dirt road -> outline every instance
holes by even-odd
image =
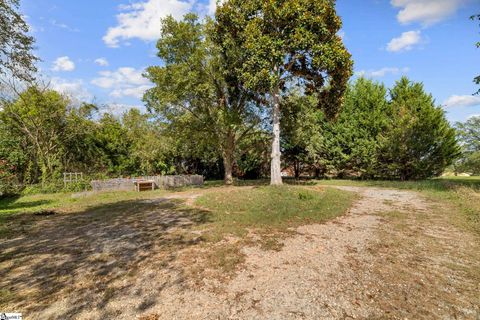
[[[245,261],[231,279],[205,278],[200,280],[192,276],[195,264],[190,255],[198,248],[186,242],[180,251],[165,253],[159,249],[167,244],[155,242],[139,251],[131,251],[133,261],[122,260],[125,265],[113,265],[107,272],[119,274],[107,283],[98,282],[103,294],[96,296],[94,290],[67,291],[60,298],[32,309],[42,312],[28,319],[66,318],[91,319],[129,317],[147,319],[469,319],[479,320],[480,316],[480,250],[474,236],[452,225],[447,208],[429,202],[415,192],[357,187],[337,187],[345,190],[356,192],[361,196],[347,214],[325,224],[304,226],[297,229],[295,235],[285,238],[281,251],[265,251],[256,246],[244,247]],[[171,226],[158,226],[151,220],[144,223],[151,237],[165,233]],[[110,248],[113,252],[98,258],[108,261],[120,249],[109,247],[108,239],[104,239],[104,251]],[[174,229],[190,224],[188,219],[168,218],[175,219]],[[122,273],[128,264],[133,262],[138,270],[133,274]],[[73,282],[78,287],[87,278],[74,269],[77,280]],[[136,237],[128,238],[122,244],[125,250],[131,250],[129,243]]]

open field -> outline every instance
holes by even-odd
[[[475,179],[467,179],[469,187],[459,178],[415,183],[343,181],[339,180],[319,181],[300,186],[267,187],[261,183],[227,188],[210,186],[179,191],[158,191],[142,193],[71,194],[39,195],[3,200],[0,204],[0,310],[23,312],[25,319],[90,319],[128,317],[143,319],[224,319],[331,319],[358,318],[420,319],[441,318],[476,319],[480,314],[480,236],[478,232],[478,193]]]

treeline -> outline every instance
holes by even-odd
[[[343,107],[335,121],[325,121],[323,115],[308,106],[312,102],[304,97],[294,96],[290,98],[284,111],[292,114],[284,117],[284,138],[285,156],[297,175],[306,171],[316,176],[329,175],[339,177],[353,177],[367,179],[398,179],[402,180],[423,179],[441,175],[447,166],[452,164],[459,154],[459,148],[456,141],[456,132],[449,124],[441,107],[436,105],[432,96],[425,92],[422,84],[412,82],[403,76],[389,91],[383,84],[362,78],[350,85],[346,93]]]
[[[151,114],[142,113],[137,109],[133,109],[119,116],[103,112],[98,105],[84,103],[80,105],[73,104],[68,97],[53,90],[32,86],[23,91],[15,99],[2,101],[2,108],[0,112],[0,173],[1,193],[15,192],[27,185],[40,184],[44,190],[55,190],[62,186],[62,172],[82,172],[91,178],[182,173],[199,173],[214,178],[222,178],[221,164],[210,146],[195,146],[195,142],[188,137],[181,139],[163,122]]]
[[[92,177],[200,173],[208,179],[224,179],[226,184],[232,184],[234,177],[246,179],[270,177],[273,185],[282,184],[281,171],[290,171],[297,177],[354,177],[364,179],[421,179],[438,176],[451,164],[466,166],[470,160],[455,161],[461,153],[455,131],[446,120],[444,112],[422,85],[403,77],[390,90],[380,83],[362,78],[352,82],[353,62],[338,33],[343,23],[335,10],[334,2],[313,0],[284,1],[280,7],[274,2],[255,0],[230,0],[219,6],[214,19],[200,19],[194,14],[187,14],[181,21],[168,17],[162,20],[161,36],[157,44],[159,64],[146,69],[145,75],[154,85],[144,95],[146,114],[134,109],[122,115],[106,114],[101,107],[88,103],[78,104],[56,91],[33,84],[32,79],[16,72],[7,61],[0,60],[0,73],[25,82],[25,91],[8,90],[0,95],[0,193],[16,192],[27,185],[38,184],[44,189],[57,188],[63,172],[82,172]],[[35,57],[28,56],[34,40],[21,38],[27,28],[18,35],[27,46],[18,52],[30,61],[24,68],[28,75],[34,73]],[[464,151],[466,143],[460,143]]]
[[[156,113],[142,113],[135,108],[120,116],[101,112],[98,106],[91,104],[73,105],[68,98],[53,90],[30,87],[9,103],[4,103],[0,115],[0,171],[3,188],[13,190],[18,186],[39,183],[47,187],[52,184],[58,185],[63,172],[81,172],[94,176],[121,176],[200,173],[211,179],[221,179],[225,172],[223,162],[224,156],[215,139],[208,140],[208,131],[201,127],[189,126],[190,119],[182,126],[161,117]],[[311,107],[317,103],[314,98],[294,91],[282,101],[281,144],[284,157],[282,168],[291,170],[297,177],[303,176],[322,177],[326,176],[393,179],[421,179],[440,175],[459,155],[455,131],[446,120],[442,109],[436,106],[433,97],[425,92],[422,85],[402,77],[390,91],[380,83],[360,77],[348,87],[342,109],[335,121],[327,121],[323,111]],[[258,125],[235,148],[232,158],[233,176],[250,179],[268,176],[270,135],[269,128]]]

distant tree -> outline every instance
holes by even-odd
[[[307,94],[317,95],[318,107],[324,109],[327,115],[333,117],[341,104],[341,100],[352,72],[352,64],[350,56],[337,33],[341,27],[341,21],[335,11],[335,0],[285,0],[279,1],[267,0],[229,0],[217,8],[216,17],[217,23],[215,39],[222,48],[224,54],[238,59],[239,63],[232,63],[230,67],[231,73],[236,74],[249,89],[263,93],[270,107],[273,134],[271,156],[271,185],[282,184],[281,171],[280,124],[282,95],[292,83],[302,83],[304,90]]]
[[[18,12],[19,6],[19,0],[0,0],[0,75],[8,75],[21,80],[32,80],[32,75],[36,70],[35,63],[38,59],[32,52],[34,42],[34,38],[28,35],[29,28],[22,15]]]
[[[203,24],[195,14],[187,14],[181,22],[168,17],[162,21],[162,34],[157,44],[158,54],[162,61],[162,66],[152,66],[147,69],[146,77],[154,83],[155,87],[147,91],[144,97],[148,109],[161,117],[164,122],[168,124],[171,132],[179,134],[179,138],[187,136],[190,143],[196,149],[206,145],[213,146],[217,153],[223,160],[225,184],[233,184],[233,168],[238,155],[238,145],[254,134],[261,121],[259,105],[252,100],[252,93],[246,90],[238,78],[227,70],[227,62],[211,38],[213,30],[213,22],[208,19]]]
[[[456,128],[458,133],[459,139],[462,144],[462,147],[468,152],[475,152],[480,151],[480,116],[475,116],[470,118],[464,123],[458,122],[456,124]]]
[[[281,145],[284,161],[286,165],[294,169],[295,178],[299,178],[302,172],[314,169],[315,165],[319,159],[320,152],[324,143],[324,117],[322,112],[316,108],[318,104],[316,97],[311,95],[304,95],[295,91],[283,99],[281,107],[282,114],[281,121],[282,136],[281,141]]]
[[[98,125],[95,135],[96,142],[102,153],[102,157],[101,161],[105,166],[105,170],[108,175],[130,175],[135,168],[135,162],[130,156],[131,145],[132,143],[128,135],[128,130],[123,125],[119,118],[109,113],[104,113],[100,119]]]
[[[163,129],[165,125],[153,119],[151,115],[142,113],[137,109],[132,109],[123,115],[122,119],[122,123],[127,132],[127,136],[131,143],[129,152],[130,156],[134,163],[134,169],[135,173],[142,175],[169,174],[174,173],[175,169],[173,163],[170,159],[172,158],[174,150],[172,139],[165,134]]]
[[[433,97],[424,91],[423,84],[411,82],[408,78],[402,77],[390,92],[390,103],[391,113],[389,127],[379,138],[380,145],[377,174],[382,177],[406,180],[430,178],[442,174],[445,168],[450,165],[459,156],[459,148],[456,141],[455,132],[446,119],[442,108],[436,106]]]
[[[480,175],[480,116],[479,116],[469,118],[465,123],[456,122],[456,126],[458,138],[462,148],[462,157],[456,165],[457,171],[469,172],[476,175]]]

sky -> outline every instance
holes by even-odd
[[[141,74],[147,66],[162,64],[156,54],[155,44],[160,34],[160,18],[170,15],[178,19],[188,12],[196,12],[201,16],[210,15],[215,11],[216,0],[95,0],[70,1],[60,0],[21,0],[21,10],[30,26],[32,34],[36,39],[36,53],[41,59],[39,66],[44,79],[54,88],[79,100],[98,103],[108,111],[119,114],[131,108],[145,109],[140,97],[152,85]],[[384,83],[390,87],[404,74],[413,80],[424,83],[425,88],[445,110],[450,122],[463,121],[474,115],[480,115],[480,96],[471,95],[479,89],[473,82],[473,78],[480,74],[480,51],[474,44],[480,40],[480,27],[478,22],[470,21],[469,16],[480,12],[480,0],[337,0],[337,12],[343,20],[343,27],[340,33],[354,60],[355,78],[362,75]]]

